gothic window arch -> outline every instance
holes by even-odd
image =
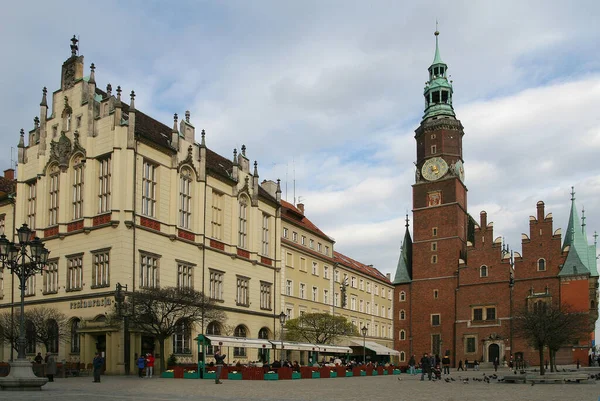
[[[248,331],[245,325],[239,325],[235,328],[234,333],[234,337],[239,337],[246,338],[248,334]],[[234,347],[234,356],[237,357],[246,357],[246,348],[238,347]]]
[[[191,218],[192,214],[191,209],[192,205],[193,173],[190,168],[182,168],[180,174],[179,208],[179,226],[183,228],[189,229],[191,225]]]
[[[488,267],[486,265],[482,265],[480,268],[480,277],[488,277]]]
[[[238,229],[238,246],[241,248],[247,248],[248,244],[247,232],[248,228],[248,221],[247,210],[249,202],[248,197],[242,196],[239,200],[239,211],[238,222],[239,220]]]
[[[60,179],[60,170],[58,164],[54,163],[48,169],[49,173],[49,177],[48,194],[49,198],[48,209],[48,225],[53,226],[58,224],[59,201]]]
[[[405,362],[406,360],[406,355],[404,351],[401,351],[400,354],[400,362]]]
[[[268,349],[263,347],[258,350],[258,359],[264,362],[268,362],[269,351]],[[259,331],[258,336],[259,339],[265,339],[265,340],[269,339],[270,334],[270,330],[266,327],[262,327]]]
[[[541,258],[537,260],[537,270],[540,271],[546,271],[546,263],[545,259]]]
[[[182,319],[176,323],[176,330],[173,336],[173,354],[191,354],[191,346],[192,328],[190,322]]]
[[[402,302],[406,301],[406,293],[403,291],[401,291],[399,295],[399,301]]]
[[[206,329],[206,334],[209,335],[221,335],[221,327],[219,323],[215,321],[214,321],[210,323],[209,323]],[[214,353],[215,347],[211,345],[212,346],[207,346],[207,355],[213,355]]]
[[[78,331],[80,324],[80,319],[76,318],[74,318],[71,323],[71,353],[79,353],[80,351],[80,335]]]
[[[82,154],[77,154],[72,160],[72,166],[73,166],[71,179],[72,181],[72,220],[77,220],[83,218],[84,187],[85,163],[85,159]]]
[[[399,316],[400,320],[405,320],[406,316],[406,314],[405,310],[401,310]]]
[[[405,330],[400,330],[399,339],[402,340],[406,340],[406,334]]]

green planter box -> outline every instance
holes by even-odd
[[[301,373],[299,372],[292,372],[292,378],[293,380],[300,379],[301,379]]]
[[[388,375],[388,370],[383,370],[383,375]]]
[[[313,379],[316,378],[320,378],[320,372],[316,371],[313,371],[312,373],[312,377]]]
[[[353,372],[351,371],[346,371],[346,377],[353,377]]]
[[[242,373],[228,373],[228,380],[242,380]]]
[[[200,377],[199,373],[198,371],[191,373],[193,372],[189,372],[185,371],[184,374],[184,378],[187,379],[199,379]]]
[[[161,375],[162,378],[174,378],[174,372],[162,372]]]
[[[205,372],[204,376],[203,378],[205,379],[216,380],[216,372],[212,371],[214,372]]]
[[[366,376],[366,371],[362,370],[360,372],[360,376]]]
[[[379,373],[375,370],[372,371],[372,376],[377,376],[378,374]]]
[[[398,375],[402,372],[398,369],[394,369],[393,371],[393,375]]]
[[[336,378],[337,376],[337,372],[333,371],[331,372],[330,373],[330,378]]]
[[[278,380],[278,374],[276,373],[265,373],[264,376],[264,380]]]

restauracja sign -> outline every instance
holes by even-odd
[[[84,300],[74,301],[70,303],[70,309],[75,309],[86,308],[106,306],[110,306],[112,301],[110,297],[103,297],[105,298],[96,299]]]

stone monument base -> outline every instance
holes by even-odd
[[[8,376],[4,377],[0,377],[0,388],[5,391],[40,391],[42,386],[48,382],[48,378],[39,377],[35,376],[32,367],[31,362],[26,360],[19,360],[10,362],[10,371]]]

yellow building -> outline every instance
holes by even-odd
[[[136,354],[159,351],[155,339],[132,328],[126,339],[123,329],[107,324],[107,316],[114,311],[117,282],[126,288],[125,292],[171,286],[192,287],[209,295],[227,315],[226,322],[206,322],[206,326],[184,327],[166,345],[164,359],[173,354],[182,362],[196,362],[198,349],[193,340],[199,333],[275,340],[280,332],[279,312],[285,311],[292,318],[304,312],[322,311],[343,315],[359,327],[369,326],[368,339],[392,347],[392,285],[379,271],[334,252],[334,242],[305,218],[302,211],[282,201],[279,182],[259,181],[257,161],[251,162],[244,146],[230,158],[223,157],[206,147],[209,137],[203,130],[198,136],[188,111],[180,122],[176,113],[171,128],[136,109],[133,89],[126,104],[121,87],[108,84],[105,91],[97,87],[94,63],[90,66],[89,75],[84,77],[84,57],[78,54],[77,39],[72,39],[71,55],[61,66],[61,87],[50,94],[43,90],[39,116],[27,135],[21,131],[15,196],[10,169],[0,183],[0,221],[8,239],[15,242],[15,230],[25,222],[43,241],[50,254],[47,270],[29,279],[26,291],[26,307],[52,307],[70,317],[66,342],[57,342],[49,349],[61,360],[91,363],[95,351],[105,352],[107,373],[117,374],[133,369]],[[0,271],[0,313],[19,309],[18,281],[7,271]],[[264,350],[236,347],[226,351],[229,362],[259,360]],[[27,329],[27,356],[47,351]],[[0,360],[7,361],[12,355],[10,343],[0,345]],[[347,279],[347,305],[341,306],[339,285]],[[362,336],[355,339],[362,345]]]

